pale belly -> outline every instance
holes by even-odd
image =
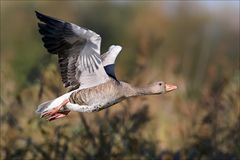
[[[79,112],[96,112],[102,110],[111,106],[125,99],[122,97],[120,97],[116,99],[107,99],[102,96],[99,97],[95,97],[94,99],[88,99],[91,101],[87,104],[83,104],[81,105],[73,103],[67,103],[65,107],[69,110],[71,110]]]

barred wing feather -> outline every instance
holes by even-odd
[[[50,54],[57,54],[58,56],[59,65],[62,79],[65,87],[75,88],[80,86],[82,88],[86,88],[94,86],[106,82],[109,78],[104,69],[100,55],[101,37],[93,31],[80,27],[72,23],[65,22],[61,20],[44,15],[36,11],[37,18],[41,21],[38,25],[40,34],[43,36],[42,41],[44,42],[44,46]]]

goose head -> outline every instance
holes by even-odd
[[[177,89],[177,86],[176,85],[168,84],[162,81],[158,81],[160,82],[156,82],[149,86],[149,88],[153,94],[160,94],[172,91]]]

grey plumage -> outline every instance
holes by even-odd
[[[110,104],[116,103],[124,99],[124,95],[122,91],[121,93],[121,86],[116,80],[112,79],[111,79],[105,83],[89,88],[82,89],[72,93],[69,98],[70,103],[81,105],[95,106],[97,110],[98,109],[102,109],[110,106]]]

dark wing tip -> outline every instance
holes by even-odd
[[[41,21],[47,24],[51,24],[56,25],[64,23],[65,22],[61,20],[56,18],[45,15],[37,11],[35,11],[36,17]]]
[[[37,18],[41,20],[42,17],[47,16],[37,11],[35,11],[35,13],[37,17]]]
[[[35,13],[36,15],[41,14],[39,12],[35,10]]]

